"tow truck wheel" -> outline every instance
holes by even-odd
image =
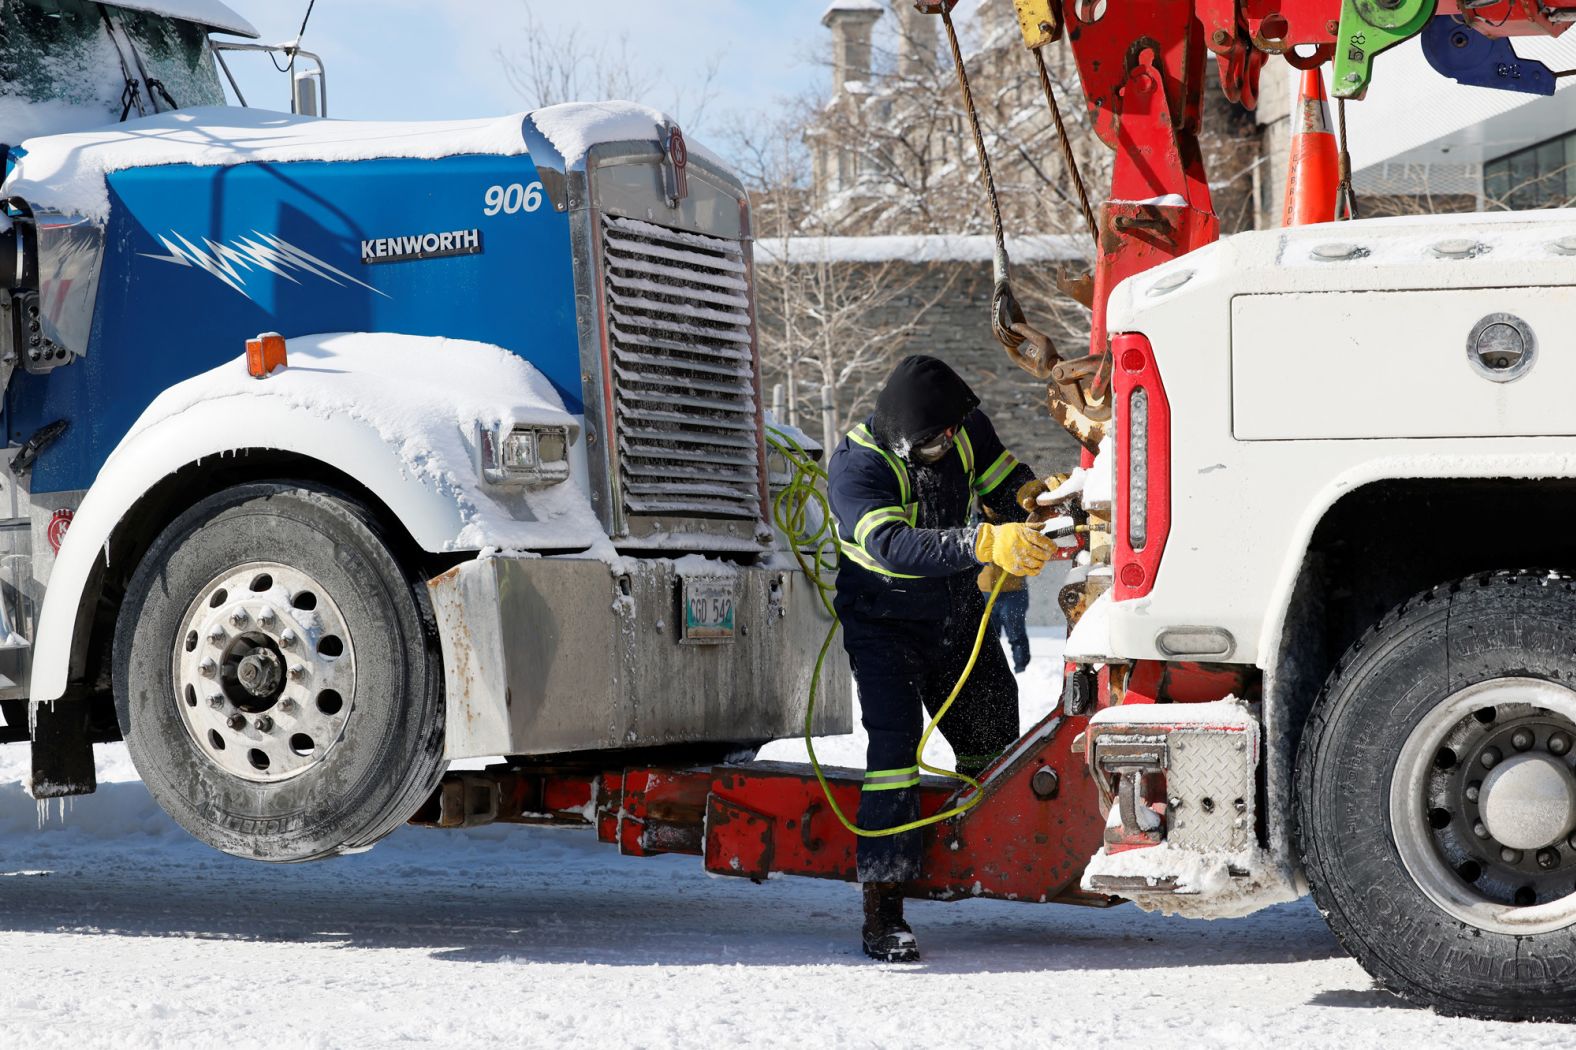
[[[1477,577],[1426,591],[1387,616],[1345,655],[1326,685],[1301,739],[1296,778],[1297,841],[1315,899],[1342,944],[1388,989],[1445,1013],[1518,1020],[1576,1020],[1576,587],[1576,581],[1556,574],[1515,571]]]
[[[228,489],[197,504],[164,530],[131,579],[117,622],[113,669],[117,712],[132,758],[149,791],[167,812],[196,837],[230,854],[269,861],[306,861],[368,847],[407,819],[434,788],[445,768],[441,657],[424,587],[401,570],[375,518],[357,503],[329,490],[287,483],[259,483]]]

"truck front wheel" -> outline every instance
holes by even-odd
[[[1576,582],[1557,574],[1517,572],[1477,577],[1427,591],[1389,615],[1346,654],[1326,685],[1302,738],[1297,768],[1297,840],[1316,902],[1343,944],[1385,987],[1443,1012],[1506,1019],[1576,1019],[1576,657]]]
[[[137,568],[118,616],[114,655],[114,683],[118,716],[132,759],[154,799],[194,836],[230,854],[268,861],[305,861],[368,847],[407,819],[434,788],[443,771],[444,738],[441,657],[425,589],[401,570],[374,516],[352,500],[325,489],[286,483],[259,483],[232,488],[201,501],[166,528]]]

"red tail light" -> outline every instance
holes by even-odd
[[[1115,518],[1113,522],[1113,598],[1118,601],[1144,596],[1152,590],[1170,530],[1171,435],[1169,406],[1149,340],[1141,334],[1127,333],[1112,337],[1115,441]]]

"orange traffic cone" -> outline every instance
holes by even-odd
[[[1330,127],[1327,98],[1320,68],[1304,71],[1298,102],[1291,115],[1293,124],[1282,221],[1284,227],[1334,221],[1335,216],[1338,176],[1338,146]]]

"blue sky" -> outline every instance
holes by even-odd
[[[777,98],[800,94],[828,79],[814,57],[828,39],[819,21],[826,0],[383,0],[318,0],[303,44],[323,55],[328,71],[330,115],[343,118],[410,119],[497,115],[526,108],[524,100],[509,85],[495,51],[519,47],[528,13],[552,34],[577,26],[584,37],[602,33],[612,42],[626,32],[631,46],[669,81],[647,102],[665,108],[676,90],[694,92],[710,55],[719,55],[718,98],[704,114],[707,127],[720,127],[730,112],[745,114],[770,109]],[[226,0],[272,42],[294,38],[306,6],[306,0]],[[288,85],[262,55],[232,56],[232,63],[252,106],[288,109]]]

